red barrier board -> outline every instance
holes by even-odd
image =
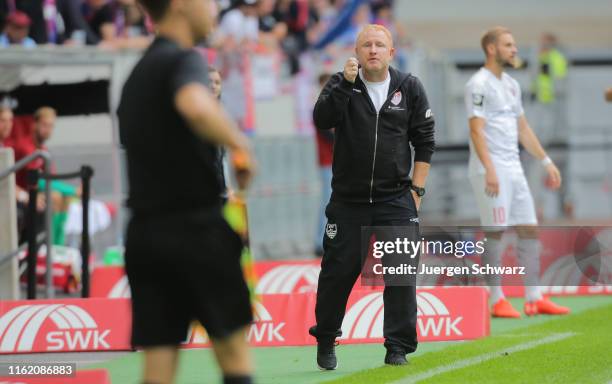
[[[128,280],[123,266],[101,266],[95,268],[91,276],[91,289],[90,293],[91,297],[124,298],[130,298],[130,290]]]
[[[131,313],[129,299],[69,299],[67,300],[7,301],[0,303],[0,354],[45,352],[130,350]],[[418,312],[417,329],[420,341],[455,340],[472,339],[489,335],[489,318],[486,289],[477,287],[451,287],[416,291]],[[260,295],[261,300],[254,305],[255,322],[250,326],[247,337],[253,346],[277,346],[310,345],[315,344],[315,339],[308,335],[308,328],[315,323],[314,314],[316,294],[312,292],[298,294]],[[355,290],[349,298],[346,315],[342,326],[344,343],[360,343],[381,342],[384,311],[381,291]],[[193,326],[185,347],[200,347],[209,345],[206,335],[201,327]]]
[[[29,378],[31,377],[14,378],[4,377],[0,376],[0,384],[111,384],[110,377],[106,369],[97,369],[93,370],[88,370],[78,371],[74,377],[51,377]]]
[[[437,288],[417,291],[417,331],[420,341],[465,340],[487,336],[489,332],[489,316],[486,289],[478,287]],[[308,328],[315,324],[314,311],[316,297],[314,293],[286,295],[261,295],[262,301],[255,306],[255,323],[251,325],[247,337],[252,346],[314,345],[317,341],[308,334]],[[384,316],[383,293],[378,291],[355,290],[349,298],[346,313],[342,327],[343,335],[340,340],[343,344],[383,342],[383,320]],[[190,332],[189,340],[185,348],[209,346],[205,332],[201,326],[193,326]]]
[[[93,298],[91,299],[41,300],[33,301],[0,301],[0,354],[43,352],[96,351],[130,350],[131,314],[130,301],[125,299],[105,299]]]

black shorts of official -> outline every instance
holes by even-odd
[[[244,279],[240,263],[242,241],[222,217],[220,211],[185,213],[151,217],[133,217],[130,221],[127,233],[125,263],[132,294],[132,346],[139,347],[177,345],[185,341],[189,327],[193,320],[197,320],[205,327],[211,339],[223,339],[253,321],[248,289]]]

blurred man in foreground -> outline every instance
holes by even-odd
[[[249,184],[253,165],[248,141],[226,115],[215,98],[207,88],[209,74],[200,54],[191,48],[210,35],[217,8],[213,0],[140,0],[156,24],[158,35],[134,69],[124,87],[118,112],[121,138],[126,150],[130,191],[128,202],[132,215],[127,231],[126,250],[126,270],[131,288],[133,317],[132,344],[145,349],[144,384],[172,383],[177,367],[178,345],[186,339],[189,324],[196,319],[207,329],[225,384],[251,383],[252,364],[244,331],[252,320],[249,292],[240,267],[241,239],[229,226],[221,214],[221,189],[215,165],[218,153],[216,145],[226,145],[239,162],[235,163],[237,182],[241,189]]]

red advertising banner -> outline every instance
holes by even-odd
[[[466,340],[487,336],[489,332],[489,316],[486,289],[478,287],[450,287],[417,291],[417,330],[419,341]],[[252,346],[314,345],[317,341],[308,334],[308,328],[315,324],[314,313],[316,295],[312,293],[286,295],[261,295],[261,301],[254,307],[256,322],[250,326],[247,337]],[[383,342],[383,322],[384,316],[383,293],[379,291],[357,290],[350,295],[342,328],[343,335],[339,340],[345,344],[361,343],[376,343]],[[203,328],[197,324],[191,329],[186,348],[209,346],[209,341]]]
[[[130,350],[131,314],[130,301],[125,299],[106,299],[93,298],[89,299],[42,300],[32,301],[0,301],[0,354],[8,354],[42,352],[100,351],[121,350]]]
[[[0,354],[50,352],[130,350],[131,313],[129,300],[125,299],[97,299],[42,300],[38,301],[5,301],[0,303]],[[486,289],[478,287],[450,287],[417,291],[417,329],[420,341],[459,340],[479,338],[489,334],[489,318]],[[313,291],[299,294],[260,295],[261,300],[254,305],[255,322],[250,326],[247,337],[253,346],[290,346],[315,344],[315,339],[308,335],[308,328],[315,323],[314,314],[316,295]],[[382,291],[355,290],[349,298],[345,319],[342,326],[344,343],[369,343],[382,342],[382,335],[384,311]],[[203,329],[196,325],[190,331],[185,348],[208,346],[208,339]]]
[[[110,376],[105,369],[97,369],[93,370],[88,370],[78,371],[74,377],[47,377],[33,378],[29,377],[15,378],[4,377],[0,376],[0,384],[111,384]]]
[[[120,298],[130,298],[130,289],[127,277],[123,266],[101,266],[95,268],[91,276],[91,287],[90,296],[93,297]]]

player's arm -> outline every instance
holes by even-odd
[[[494,171],[494,167],[489,152],[486,141],[484,130],[486,124],[486,120],[484,118],[476,117],[469,118],[470,137],[472,141],[478,157],[486,170],[490,170]]]
[[[478,81],[471,81],[466,84],[464,98],[470,131],[470,137],[477,156],[485,169],[485,193],[489,196],[494,197],[499,194],[499,183],[495,168],[487,145],[485,133],[486,119],[485,107],[488,102],[488,98],[485,84]]]
[[[469,119],[470,137],[477,155],[485,169],[485,183],[486,181],[485,192],[490,196],[497,196],[499,193],[499,183],[494,166],[487,145],[484,129],[487,121],[483,118],[474,116]]]
[[[313,110],[313,120],[317,129],[324,130],[338,127],[343,117],[345,108],[349,101],[353,91],[353,86],[358,73],[358,63],[357,59],[351,57],[346,62],[343,72],[333,75],[324,87],[319,96]]]
[[[412,183],[414,186],[424,188],[426,183],[430,167],[430,161],[435,149],[435,120],[429,104],[425,90],[420,80],[414,78],[412,86],[414,96],[411,102],[415,108],[410,118],[409,127],[409,140],[414,149],[414,167],[412,177]],[[412,193],[418,210],[420,207],[421,199],[414,190]]]
[[[519,141],[530,154],[542,162],[545,167],[548,174],[552,189],[560,188],[561,183],[561,176],[559,171],[553,162],[547,155],[539,140],[531,128],[524,114],[518,118],[519,136]]]
[[[608,102],[612,102],[612,87],[610,87],[606,89],[604,95],[606,101]]]
[[[237,127],[225,112],[217,101],[204,85],[193,81],[179,88],[175,94],[174,102],[178,112],[187,122],[196,135],[210,142],[226,146],[232,151],[235,158],[240,158],[237,170],[241,174],[238,181],[241,188],[246,187],[251,177],[253,163],[248,139]]]

